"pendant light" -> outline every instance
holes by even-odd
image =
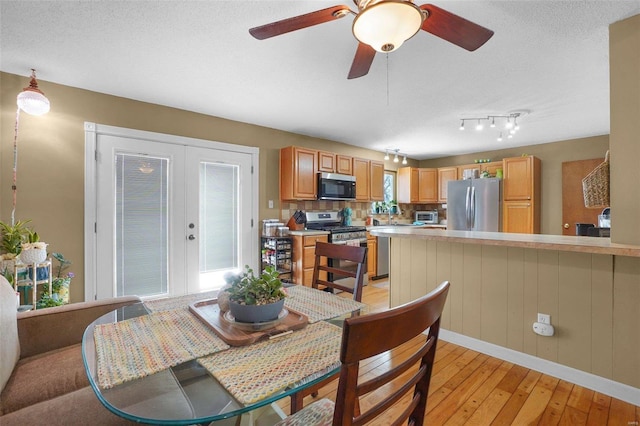
[[[49,101],[42,91],[39,90],[36,78],[35,69],[32,69],[31,78],[29,86],[24,88],[23,91],[18,94],[17,99],[17,104],[20,109],[29,114],[39,116],[48,113],[50,109],[50,105]]]

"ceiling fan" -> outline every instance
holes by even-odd
[[[359,43],[356,52],[355,57],[348,75],[349,79],[361,77],[368,73],[376,52],[388,53],[397,49],[407,40],[412,37],[421,29],[469,51],[475,51],[493,36],[493,31],[431,4],[416,5],[408,0],[353,0],[359,11],[355,12],[345,5],[339,5],[252,28],[248,31],[255,38],[261,40],[338,19],[350,14],[356,15],[351,30]]]

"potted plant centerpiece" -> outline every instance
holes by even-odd
[[[286,295],[278,272],[274,266],[268,266],[260,275],[255,276],[252,269],[247,265],[242,273],[225,275],[225,280],[228,284],[220,292],[218,299],[221,309],[225,311],[226,303],[220,301],[228,300],[228,308],[236,321],[247,323],[258,323],[276,320],[283,308]]]

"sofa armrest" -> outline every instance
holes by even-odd
[[[20,358],[24,358],[75,344],[81,343],[83,334],[88,325],[101,316],[118,308],[140,302],[140,298],[136,296],[125,296],[95,301],[83,302],[19,313],[17,317],[18,333],[20,344]]]

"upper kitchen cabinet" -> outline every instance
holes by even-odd
[[[465,178],[465,171],[472,171],[477,170],[477,177],[479,177],[480,171],[480,164],[474,164],[476,163],[472,164],[469,164],[465,165],[457,166],[457,179],[460,180]]]
[[[503,196],[503,232],[540,233],[540,208],[541,200],[540,196],[541,180],[541,163],[538,158],[531,156],[508,158],[503,160],[504,167]]]
[[[416,168],[410,167],[398,168],[398,173],[397,177],[398,183],[398,203],[434,203],[438,202],[438,173],[437,169]]]
[[[317,166],[317,150],[291,146],[280,149],[280,200],[315,200],[317,197],[317,180],[316,176]]]
[[[317,156],[318,154],[318,172],[336,173],[336,154],[329,152],[322,151],[318,151]]]
[[[336,154],[336,172],[340,174],[353,175],[352,157],[344,155]]]
[[[443,203],[447,203],[447,190],[448,182],[452,180],[457,180],[457,167],[454,166],[450,167],[437,168],[438,182],[438,202]]]
[[[537,157],[529,156],[522,157],[506,158],[503,161],[504,168],[503,172],[504,178],[504,185],[503,192],[505,201],[526,200],[531,200],[539,196],[540,188],[540,178],[541,162]]]
[[[370,177],[370,161],[365,159],[357,158],[353,158],[353,175],[356,179],[356,201],[370,201],[370,189],[369,185]]]
[[[496,177],[497,170],[499,169],[503,169],[503,161],[492,161],[494,162],[484,163],[480,164],[480,169],[481,173],[485,171],[487,171],[488,172],[490,177]]]
[[[383,162],[371,160],[369,164],[370,176],[369,188],[370,190],[370,201],[384,201],[384,164]]]

